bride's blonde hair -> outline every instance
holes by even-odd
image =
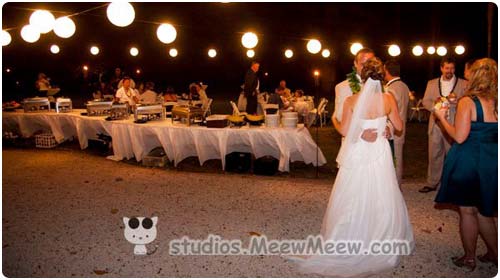
[[[469,95],[474,95],[488,99],[492,99],[495,100],[495,112],[497,112],[498,96],[498,70],[497,63],[492,59],[488,58],[484,58],[478,60],[474,62],[470,69],[470,78],[468,88],[466,94]]]
[[[363,65],[363,67],[360,75],[363,82],[366,82],[367,79],[370,78],[374,80],[378,80],[382,82],[383,81],[385,76],[385,72],[383,64],[381,60],[377,57],[375,57],[368,59]]]

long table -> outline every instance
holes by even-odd
[[[67,113],[43,112],[45,113],[3,112],[2,117],[3,131],[16,130],[24,137],[30,137],[40,130],[50,131],[59,143],[74,136],[78,138],[81,150],[88,147],[88,140],[97,138],[97,133],[103,133],[111,136],[114,155],[117,160],[134,158],[139,162],[155,147],[162,146],[166,153],[169,160],[173,161],[175,166],[185,158],[193,156],[198,157],[201,165],[206,161],[212,159],[221,159],[223,169],[225,165],[225,155],[234,152],[250,152],[257,158],[264,156],[272,156],[279,159],[279,171],[288,172],[290,161],[301,161],[318,167],[327,163],[323,154],[312,138],[306,127],[291,128],[250,127],[234,128],[209,128],[201,126],[192,126],[188,127],[184,124],[174,122],[170,119],[139,124],[133,123],[133,115],[128,120],[106,121],[104,117],[92,117],[80,115],[85,110],[76,110]]]

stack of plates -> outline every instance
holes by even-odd
[[[265,123],[267,127],[275,128],[279,127],[279,123],[280,117],[279,119],[279,114],[267,114],[265,118]]]
[[[283,112],[282,115],[282,124],[284,128],[296,128],[298,123],[298,113],[296,112]]]

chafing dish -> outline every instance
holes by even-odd
[[[198,117],[199,118],[203,118],[203,109],[195,106],[174,106],[172,110],[172,114],[173,118],[179,117],[179,118],[188,120],[187,121],[187,122],[188,127],[194,119]]]
[[[57,98],[56,101],[56,112],[58,113],[62,113],[71,112],[72,110],[72,103],[71,99],[67,98]]]
[[[88,116],[108,116],[110,113],[113,102],[111,101],[97,100],[92,100],[94,101],[90,101],[86,104]]]
[[[139,104],[136,108],[134,114],[134,119],[135,121],[142,120],[148,121],[153,120],[164,120],[165,118],[165,111],[162,104],[157,104],[143,105]]]
[[[113,120],[124,120],[129,118],[130,112],[130,107],[128,103],[116,103],[112,104],[110,112],[110,119]]]
[[[47,97],[35,97],[34,98],[30,98],[24,99],[23,104],[24,112],[35,112],[46,111],[50,111],[50,103]]]

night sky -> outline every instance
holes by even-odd
[[[353,57],[349,50],[350,44],[358,41],[371,48],[384,60],[391,58],[387,53],[388,44],[399,44],[402,53],[397,59],[402,64],[402,77],[418,95],[422,96],[427,80],[439,76],[439,55],[415,57],[411,54],[412,47],[418,43],[426,48],[429,44],[446,46],[449,54],[454,54],[454,45],[463,44],[467,50],[463,56],[457,56],[457,76],[463,76],[463,65],[468,59],[487,57],[488,34],[487,3],[235,3],[133,3],[136,15],[134,23],[124,28],[112,25],[106,17],[106,7],[73,17],[77,32],[69,39],[58,38],[53,32],[43,35],[37,43],[30,44],[22,40],[19,34],[20,28],[29,22],[30,9],[50,9],[56,17],[82,11],[106,3],[7,3],[2,8],[2,29],[11,28],[12,43],[2,49],[3,101],[35,95],[34,83],[38,72],[44,72],[63,89],[62,93],[75,99],[87,100],[92,96],[89,86],[94,71],[110,71],[119,66],[137,80],[154,81],[161,92],[168,84],[174,86],[177,92],[186,92],[190,82],[200,80],[209,85],[207,94],[216,98],[236,99],[246,71],[252,59],[247,58],[241,42],[242,33],[253,30],[259,37],[255,60],[261,62],[261,74],[268,72],[268,77],[262,77],[263,90],[274,90],[280,79],[286,79],[291,90],[302,88],[309,94],[314,94],[313,70],[318,68],[321,72],[319,96],[328,96],[332,102],[333,87],[351,71]],[[168,22],[175,26],[178,34],[176,41],[168,45],[161,43],[156,36],[157,23]],[[318,38],[333,53],[329,59],[307,53],[306,38]],[[492,48],[492,58],[497,59],[498,47],[498,9],[494,5]],[[92,56],[88,50],[92,44],[98,45],[101,51],[98,56]],[[56,43],[62,49],[58,55],[50,54],[49,46]],[[293,49],[294,57],[288,61],[282,54],[287,47]],[[216,47],[218,54],[214,60],[207,57],[207,49]],[[170,47],[178,48],[180,54],[174,59],[167,54]],[[128,49],[136,45],[141,53],[136,57],[130,56]],[[91,77],[83,78],[82,65],[89,65]],[[138,67],[143,72],[138,76],[134,73]],[[6,68],[12,69],[6,74]]]

